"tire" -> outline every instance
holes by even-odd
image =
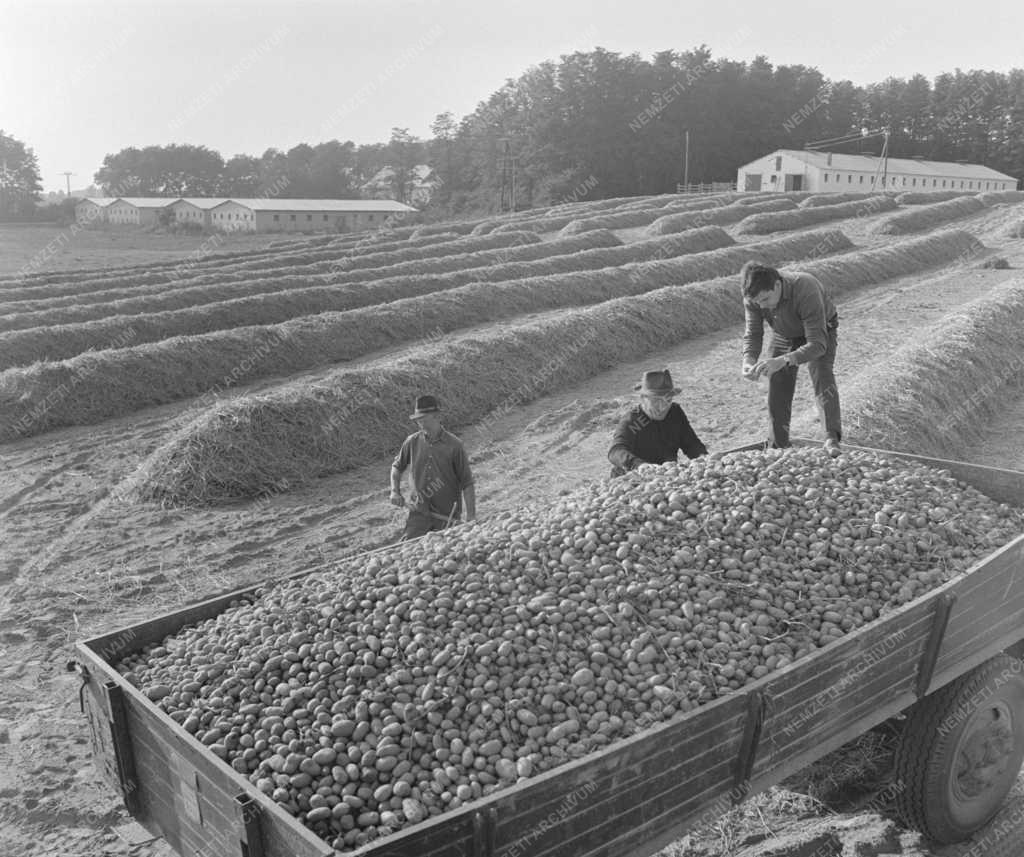
[[[901,788],[896,800],[897,811],[908,826],[913,827],[938,844],[961,842],[987,823],[999,810],[1014,783],[1024,755],[1024,664],[1002,653],[917,703],[908,713],[896,759],[896,772]]]

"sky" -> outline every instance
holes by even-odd
[[[861,0],[857,3],[823,4],[818,0],[777,0],[772,4],[733,0],[515,0],[510,4],[479,0],[247,0],[0,0],[0,128],[35,150],[45,191],[66,188],[65,171],[71,171],[71,189],[88,187],[106,155],[131,146],[198,143],[229,157],[333,139],[385,143],[395,126],[425,138],[436,115],[448,110],[461,119],[503,84],[539,62],[595,47],[649,58],[660,50],[685,51],[706,44],[714,56],[747,61],[762,53],[775,65],[800,64],[817,68],[826,78],[864,84],[921,73],[932,80],[944,71],[981,69],[1004,72],[1023,65],[1024,2],[987,0],[941,7],[932,0]]]

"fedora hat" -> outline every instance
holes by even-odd
[[[661,371],[651,371],[645,372],[641,383],[633,388],[639,390],[642,395],[659,396],[677,395],[682,389],[674,386],[669,370],[665,369]]]
[[[428,395],[424,395],[416,398],[415,403],[415,409],[413,414],[411,414],[410,419],[417,419],[427,414],[440,412],[440,408],[437,400],[434,396]]]

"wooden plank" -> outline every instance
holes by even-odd
[[[560,853],[567,828],[589,830],[619,816],[626,806],[648,807],[660,802],[670,802],[674,810],[690,807],[689,815],[696,816],[708,802],[729,791],[746,708],[744,696],[737,694],[631,737],[600,752],[575,761],[497,793],[468,809],[444,816],[453,823],[477,809],[496,808],[499,821],[495,841],[497,853],[541,855],[553,848]],[[420,824],[379,844],[388,854],[433,857],[451,853],[445,846],[443,829],[438,833],[423,831]],[[458,821],[460,831],[467,831],[465,819]],[[372,846],[365,851],[366,855],[379,852]]]
[[[532,853],[544,855],[650,853],[650,845],[678,835],[692,822],[725,808],[746,710],[743,694],[733,695],[514,787],[456,812],[437,817],[363,849],[357,853],[420,857],[455,857],[473,853],[473,813],[490,806],[499,811],[497,844],[510,857],[522,845],[523,831],[550,825],[551,806],[557,809],[559,821],[530,843]],[[182,626],[218,615],[235,598],[251,595],[271,581],[228,593],[132,627],[86,641],[89,659],[125,685],[129,708],[140,717],[132,726],[157,748],[141,755],[145,778],[167,783],[167,789],[154,791],[149,803],[159,815],[184,818],[178,840],[188,847],[193,831],[179,791],[187,777],[178,761],[172,774],[159,775],[166,758],[182,759],[200,773],[199,815],[232,832],[237,821],[228,808],[239,791],[251,794],[265,819],[268,857],[329,854],[331,849],[189,735],[107,666],[106,662],[180,630]],[[857,734],[887,716],[878,703],[907,704],[916,669],[915,648],[920,651],[930,609],[929,599],[920,599],[871,629],[860,629],[809,659],[747,686],[780,693],[765,721],[765,740],[781,724],[780,713],[806,707],[830,682],[841,681],[855,661],[887,635],[904,633],[903,645],[863,670],[841,698],[850,703],[837,725],[822,714],[807,722],[811,731],[772,751],[763,747],[754,770],[754,791],[827,752],[846,735]],[[1024,474],[886,451],[869,450],[942,468],[986,493],[1001,492],[1014,503],[1024,502]],[[561,803],[591,783],[585,803],[562,812]],[[972,601],[989,591],[991,583],[974,579],[967,575]],[[941,664],[932,685],[939,687],[960,664]],[[963,653],[943,648],[947,661]],[[324,570],[320,568],[296,573],[293,578]]]
[[[168,830],[170,837],[187,835],[189,828],[185,825],[179,834],[176,828],[181,802],[175,803],[174,793],[183,787],[181,771],[184,767],[193,769],[200,777],[200,785],[205,786],[198,798],[200,807],[205,813],[213,800],[219,818],[231,819],[231,831],[235,826],[234,797],[242,792],[252,796],[260,810],[261,827],[267,846],[266,857],[328,857],[334,850],[212,753],[193,736],[172,720],[85,644],[77,644],[78,653],[90,671],[91,681],[116,681],[122,688],[129,721],[129,732],[134,750],[142,755],[148,767],[160,772],[159,778],[151,784],[140,780],[140,797],[145,800],[148,787],[156,788],[161,794],[161,806],[176,807],[170,817],[150,818],[144,815],[138,818],[148,829]],[[154,764],[152,752],[161,753]]]
[[[966,651],[977,646],[979,631],[984,628],[986,632],[1005,617],[1019,622],[1024,612],[1024,537],[1020,537],[998,551],[968,575],[953,582],[958,600],[951,613],[944,645],[936,669],[941,672],[963,657]]]

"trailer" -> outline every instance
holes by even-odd
[[[962,841],[994,816],[1014,783],[1024,755],[1024,663],[1009,654],[1024,645],[1024,534],[974,564],[966,573],[802,659],[715,700],[578,759],[366,845],[351,853],[368,857],[615,857],[648,855],[896,715],[907,714],[897,763],[900,779],[899,804],[907,820],[937,842]],[[129,812],[152,834],[162,836],[183,857],[323,857],[338,853],[208,749],[120,675],[112,663],[189,625],[213,617],[258,589],[255,585],[79,643],[73,668],[81,674],[80,702],[90,725],[93,755],[103,778],[122,795]],[[1024,508],[1024,473],[882,450],[849,447],[940,468],[999,502]],[[1004,841],[988,857],[1019,853],[1020,843]]]

